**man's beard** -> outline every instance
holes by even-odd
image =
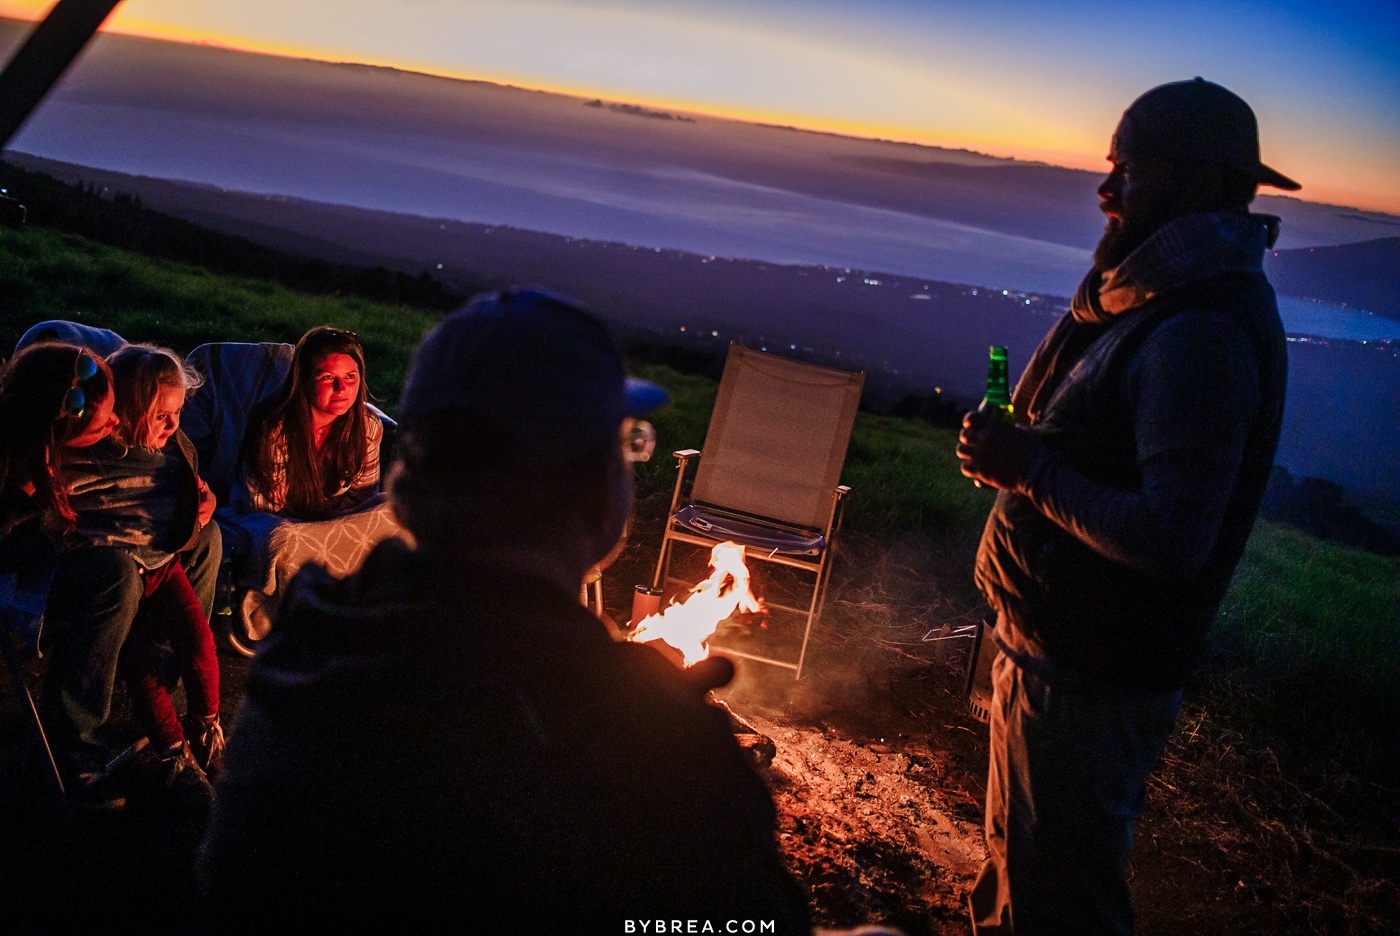
[[[1109,216],[1104,232],[1094,251],[1093,257],[1095,269],[1106,272],[1116,267],[1162,226],[1164,220],[1156,217],[1150,219]]]

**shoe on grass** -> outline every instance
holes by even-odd
[[[189,807],[192,811],[207,812],[213,802],[214,790],[207,776],[195,759],[188,742],[181,742],[178,746],[163,751],[159,756],[159,775],[164,791],[177,805]]]
[[[94,750],[70,750],[55,748],[53,754],[63,786],[65,798],[70,808],[77,812],[96,814],[119,812],[127,806],[127,792],[125,784],[103,767],[102,760]]]
[[[69,805],[73,810],[86,813],[103,814],[120,812],[128,805],[125,791],[109,774],[99,771],[81,771],[63,777],[65,796]]]

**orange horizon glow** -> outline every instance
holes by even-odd
[[[789,113],[759,108],[627,91],[601,84],[563,83],[546,84],[487,69],[472,71],[440,67],[437,63],[380,59],[335,48],[278,43],[249,36],[227,35],[218,37],[125,14],[120,6],[101,31],[121,35],[219,48],[233,51],[323,62],[363,64],[459,80],[484,82],[586,99],[621,101],[698,116],[865,139],[968,151],[983,155],[1099,173],[1109,169],[1103,154],[1110,128],[1104,129],[1105,141],[1074,139],[1068,129],[1046,131],[1036,136],[1015,138],[1013,133],[972,135],[899,125],[862,122],[807,113]],[[1304,201],[1400,215],[1400,191],[1386,192],[1353,179],[1340,179],[1323,168],[1295,160],[1281,160],[1265,156],[1268,161],[1304,183]],[[0,0],[0,16],[31,21],[41,19],[53,4],[52,0]],[[1274,189],[1262,188],[1260,194],[1278,194]]]
[[[388,68],[465,81],[478,81],[580,98],[622,101],[693,115],[798,129],[862,139],[918,144],[947,149],[964,149],[992,157],[1044,162],[1047,155],[1057,157],[1066,168],[1098,170],[1104,162],[1102,155],[1094,157],[1045,142],[1023,145],[1010,140],[988,137],[973,137],[900,126],[846,120],[637,93],[620,97],[617,89],[602,85],[560,83],[542,84],[492,70],[469,71],[439,67],[425,63],[349,56],[331,47],[298,46],[236,36],[213,39],[202,33],[120,16],[120,9],[101,31],[130,36],[221,48],[235,51],[321,62],[357,64]]]

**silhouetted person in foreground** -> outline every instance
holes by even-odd
[[[1278,220],[1247,212],[1259,184],[1297,190],[1298,184],[1260,163],[1256,120],[1247,103],[1218,85],[1198,79],[1154,88],[1130,105],[1116,131],[1109,156],[1114,168],[1098,190],[1108,224],[1071,308],[1037,348],[1012,397],[1018,425],[995,424],[977,413],[966,416],[958,450],[964,475],[1000,489],[979,548],[975,577],[997,616],[986,831],[990,855],[969,901],[977,933],[1130,933],[1134,911],[1125,872],[1149,774],[1168,742],[1187,679],[1249,536],[1276,452],[1284,400],[1287,347],[1273,292],[1262,272],[1262,254],[1276,238]]]
[[[313,565],[294,578],[276,624],[249,671],[246,699],[232,731],[199,872],[218,928],[229,931],[351,928],[526,933],[656,931],[658,919],[723,932],[731,919],[781,934],[810,930],[805,900],[780,860],[772,799],[733,738],[725,713],[705,701],[705,692],[732,677],[732,664],[716,659],[683,672],[650,647],[619,642],[579,603],[580,579],[616,545],[630,510],[638,415],[665,399],[658,387],[624,379],[622,361],[600,322],[566,301],[536,291],[514,290],[479,298],[428,334],[416,353],[400,409],[405,449],[390,486],[393,505],[417,546],[395,539],[379,545],[358,574],[337,582]]]

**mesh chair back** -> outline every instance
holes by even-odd
[[[238,459],[250,411],[280,385],[289,372],[294,346],[282,343],[226,343],[200,344],[186,358],[205,378],[205,382],[187,401],[182,411],[182,427],[196,448],[202,476],[214,492],[220,504],[227,504],[231,488],[237,481]]]
[[[93,353],[105,358],[127,344],[121,336],[111,330],[63,320],[47,320],[32,326],[20,338],[15,348],[16,353],[34,344],[46,341],[58,341],[87,348]]]
[[[693,500],[809,528],[823,530],[831,514],[833,493],[838,485],[865,376],[779,357],[731,344],[692,493]]]

